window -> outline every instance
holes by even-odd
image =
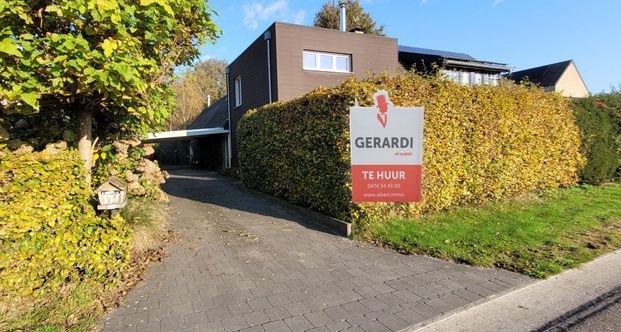
[[[242,91],[241,80],[241,76],[237,76],[234,81],[235,104],[235,107],[237,107],[241,106],[242,102]]]
[[[307,51],[303,51],[303,69],[310,70],[336,72],[351,72],[351,55]]]

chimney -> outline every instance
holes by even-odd
[[[348,0],[341,0],[339,1],[340,15],[340,30],[344,32],[348,31],[347,30],[346,23],[346,9],[348,2]]]

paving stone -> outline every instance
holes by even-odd
[[[404,309],[395,313],[395,315],[396,315],[404,321],[412,325],[419,323],[425,320],[424,316],[412,310],[408,309]]]
[[[251,327],[240,330],[240,332],[263,332],[266,330],[261,326],[254,326],[252,327]]]
[[[395,314],[384,314],[386,315],[381,315],[377,317],[377,320],[385,326],[392,330],[397,331],[405,328],[409,326],[410,324],[400,318]]]
[[[189,314],[183,315],[183,319],[185,323],[185,326],[198,326],[203,323],[207,322],[207,318],[206,314],[201,312],[197,313],[198,312],[194,312]]]
[[[137,326],[136,329],[137,332],[154,332],[161,331],[160,325],[160,321],[158,320],[159,321],[154,321],[146,323],[147,324]]]
[[[303,316],[294,316],[296,317],[292,317],[284,319],[285,324],[292,330],[295,331],[303,331],[313,327],[309,321]]]
[[[180,328],[185,328],[185,323],[182,317],[174,317],[170,318],[167,318],[160,320],[160,327],[161,331],[167,332],[169,331],[173,331]]]
[[[285,305],[285,307],[289,313],[290,313],[295,316],[300,315],[311,312],[311,310],[302,302],[298,302],[296,303],[292,303]]]
[[[251,307],[252,311],[257,311],[266,309],[272,306],[270,304],[265,298],[254,298],[256,299],[252,299],[247,302],[250,307]]]
[[[323,231],[303,217],[266,199],[239,190],[230,179],[196,170],[176,170],[163,188],[169,194],[174,211],[171,221],[181,240],[167,248],[168,257],[149,268],[142,283],[129,292],[125,304],[105,317],[99,325],[102,331],[173,330],[217,331],[247,329],[251,331],[296,330],[300,328],[335,331],[349,330],[353,331],[395,329],[438,316],[445,312],[532,281],[528,277],[503,270],[476,268],[421,256],[405,256],[390,250],[364,245]]]
[[[369,320],[357,327],[366,332],[391,332],[391,330],[380,322],[376,320]]]
[[[291,317],[291,314],[287,311],[285,307],[270,307],[265,310],[265,312],[270,319],[271,320],[278,320],[286,318]]]
[[[276,294],[267,297],[267,301],[273,306],[282,306],[286,304],[290,303],[290,302],[286,296],[282,294]]]
[[[279,320],[280,321],[276,321],[265,324],[262,327],[266,330],[264,331],[275,332],[281,332],[291,331],[291,330],[283,321]]]
[[[419,300],[423,298],[405,289],[403,289],[392,293],[392,294],[400,298],[405,302],[414,302]]]
[[[325,326],[329,331],[341,331],[351,327],[351,325],[345,321],[341,321],[333,323],[332,323]]]
[[[245,313],[243,316],[247,323],[251,326],[261,325],[270,321],[270,319],[266,313],[262,311],[258,311],[258,312]]]
[[[245,320],[242,315],[235,315],[237,316],[232,316],[221,321],[225,331],[236,331],[249,327],[248,323]]]
[[[371,311],[371,310],[362,304],[358,302],[352,302],[344,304],[341,307],[347,311],[349,313],[354,316],[361,315],[363,315]]]
[[[334,320],[323,311],[318,311],[314,312],[308,313],[304,315],[306,318],[313,326],[318,327],[325,326],[334,322]]]
[[[337,321],[344,320],[352,316],[352,315],[343,308],[341,306],[337,306],[335,307],[331,307],[324,310],[324,311],[332,320],[336,322]]]
[[[214,320],[216,321],[211,321],[204,323],[201,324],[200,327],[201,330],[204,331],[216,332],[225,331],[221,321],[219,320]]]
[[[227,305],[227,307],[229,311],[232,315],[237,315],[247,313],[252,311],[251,307],[246,303],[245,302],[243,303],[236,303]]]

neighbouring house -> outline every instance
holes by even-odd
[[[227,68],[227,96],[205,110],[190,127],[187,131],[157,133],[149,136],[150,141],[175,140],[190,141],[188,148],[175,147],[177,154],[175,158],[179,159],[185,155],[184,163],[218,169],[238,166],[236,135],[237,124],[246,112],[273,102],[296,98],[320,86],[335,86],[352,77],[360,79],[383,72],[395,73],[403,68],[427,73],[442,70],[446,77],[464,84],[495,84],[502,73],[510,72],[510,68],[503,64],[477,60],[465,54],[439,51],[398,45],[398,39],[361,33],[357,31],[344,31],[275,22],[240,54]],[[208,121],[209,117],[219,118],[219,122]]]
[[[448,79],[466,85],[496,85],[498,81],[503,75],[511,72],[511,68],[502,63],[478,60],[468,54],[405,46],[399,46],[399,62],[406,70],[415,70],[419,72],[436,74],[439,70]]]
[[[580,98],[585,98],[589,96],[589,91],[576,66],[573,60],[569,60],[542,66],[513,72],[507,77],[518,83],[527,81],[543,87],[545,91],[554,92],[558,92],[565,97]]]

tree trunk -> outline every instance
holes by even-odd
[[[78,148],[80,156],[84,164],[86,178],[85,180],[89,188],[91,184],[92,151],[92,113],[90,110],[84,109],[80,106],[76,111],[76,113],[78,124]]]

